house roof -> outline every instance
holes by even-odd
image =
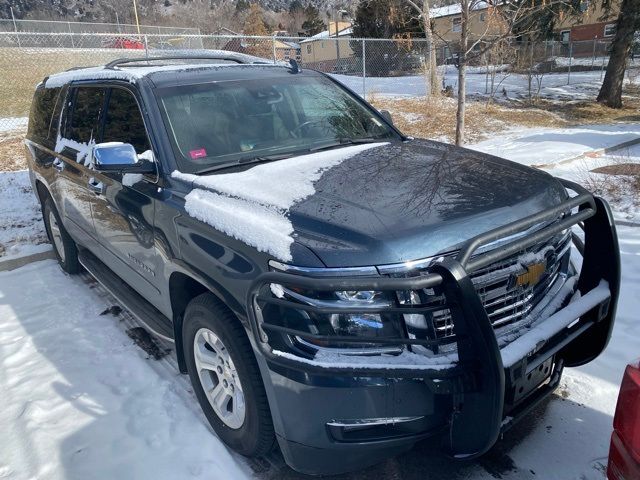
[[[462,10],[461,8],[461,4],[458,3],[441,7],[430,8],[430,18],[437,18],[455,15],[460,15]],[[486,1],[475,2],[472,6],[472,10],[476,11],[481,10],[487,9],[489,5]]]
[[[329,38],[336,38],[335,35],[330,35],[328,29],[317,34],[303,40],[299,43],[305,43],[317,40]],[[353,34],[353,29],[351,26],[338,31],[338,37],[349,36]]]

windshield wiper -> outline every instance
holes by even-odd
[[[250,157],[246,158],[242,158],[236,161],[228,162],[209,167],[193,172],[198,175],[212,172],[234,167],[241,165],[245,165],[255,163],[268,162],[280,160],[293,156],[293,153],[287,153],[285,154],[278,154],[263,156]]]
[[[348,138],[338,139],[337,141],[309,148],[309,152],[314,152],[338,147],[348,145],[355,145],[360,144],[373,143],[379,141],[379,139],[372,137],[361,137],[359,138]]]

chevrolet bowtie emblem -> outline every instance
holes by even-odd
[[[533,286],[537,284],[546,270],[546,262],[545,261],[531,264],[525,266],[526,271],[515,275],[513,286]]]

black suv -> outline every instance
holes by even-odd
[[[188,373],[201,406],[219,438],[244,455],[264,455],[277,441],[287,463],[297,471],[316,474],[344,472],[378,462],[428,438],[456,459],[483,455],[501,434],[558,386],[563,367],[585,364],[600,354],[610,338],[619,290],[619,257],[616,233],[608,204],[575,184],[499,158],[436,142],[406,137],[395,128],[387,112],[379,112],[331,77],[296,65],[260,64],[250,57],[225,53],[201,59],[118,60],[102,67],[68,71],[46,78],[36,89],[26,142],[31,179],[42,208],[47,231],[63,270],[73,274],[83,265],[157,336],[173,341],[181,372]]]

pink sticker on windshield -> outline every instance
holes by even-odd
[[[202,158],[207,156],[206,150],[203,148],[199,148],[201,149],[195,149],[190,151],[189,153],[191,158],[194,159]]]

